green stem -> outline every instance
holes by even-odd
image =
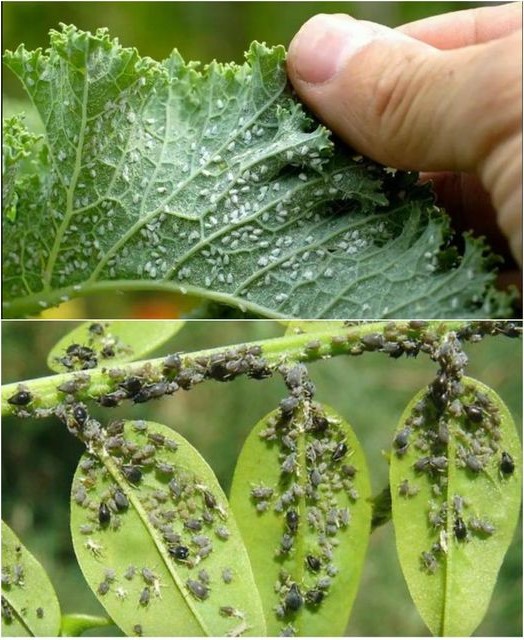
[[[425,332],[430,332],[439,338],[452,331],[457,331],[469,324],[465,321],[431,321],[423,328],[412,328],[406,320],[393,323],[383,321],[352,326],[344,326],[341,321],[338,328],[331,323],[329,327],[319,331],[287,335],[277,338],[248,343],[247,346],[256,345],[262,347],[262,356],[271,367],[275,368],[284,361],[291,362],[310,362],[331,357],[350,354],[352,348],[359,343],[361,336],[373,333],[380,333],[394,325],[398,334],[415,340],[421,338]],[[69,372],[3,385],[1,405],[2,416],[14,415],[18,414],[18,408],[9,404],[7,400],[18,391],[19,385],[29,390],[34,399],[29,409],[51,409],[61,402],[64,396],[56,387],[74,378],[75,374]],[[76,395],[77,399],[87,401],[114,390],[118,384],[108,374],[111,368],[104,367],[86,371],[90,379],[89,385]],[[117,366],[128,375],[139,375],[146,368],[149,376],[157,379],[162,376],[163,357],[134,362]],[[189,366],[196,357],[209,356],[245,345],[230,345],[184,354],[182,359],[184,366]],[[317,340],[320,345],[318,349],[306,349],[307,345]],[[343,337],[343,341],[337,340]]]

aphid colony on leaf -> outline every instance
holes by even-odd
[[[266,426],[259,434],[263,441],[278,444],[278,456],[280,467],[280,478],[278,484],[270,485],[263,481],[252,485],[249,491],[254,509],[261,515],[270,510],[282,517],[282,528],[278,546],[274,551],[275,556],[284,569],[275,585],[276,601],[274,609],[277,618],[295,618],[304,608],[316,610],[328,595],[334,577],[339,570],[332,560],[342,532],[350,525],[351,515],[348,503],[359,498],[354,482],[359,470],[350,462],[353,452],[337,420],[325,412],[322,406],[312,401],[315,389],[304,365],[287,366],[282,364],[278,370],[283,376],[289,395],[280,402],[279,409],[268,418]],[[304,567],[300,578],[294,579],[296,546],[296,537],[313,531],[315,539],[307,544]],[[284,627],[282,633],[291,633],[291,627]],[[299,449],[305,452],[304,458],[298,456]]]
[[[121,528],[125,535],[126,519],[133,509],[134,500],[138,499],[147,516],[149,523],[157,532],[165,545],[166,553],[173,565],[173,570],[187,570],[184,580],[188,595],[198,602],[209,599],[217,580],[223,586],[233,582],[234,572],[230,567],[223,567],[219,575],[206,568],[206,559],[230,538],[230,530],[227,524],[228,512],[212,488],[190,471],[176,464],[179,446],[176,441],[148,428],[146,424],[127,423],[113,422],[104,430],[116,433],[121,442],[117,449],[105,446],[122,475],[118,483],[111,483],[111,476],[97,458],[85,458],[79,466],[80,474],[74,484],[72,494],[74,502],[85,511],[86,521],[80,524],[80,531],[89,536],[83,545],[99,563],[107,556],[105,537],[113,535],[115,518],[121,519]],[[145,609],[154,606],[156,601],[161,598],[164,585],[156,567],[130,565],[120,575],[112,568],[105,568],[99,581],[94,588],[101,598],[112,597],[119,601],[136,599],[137,605]],[[170,465],[168,474],[161,464]],[[149,474],[155,479],[151,485]],[[128,447],[131,442],[138,448]]]
[[[422,399],[414,405],[412,412],[393,439],[393,449],[397,457],[403,457],[409,449],[418,455],[411,464],[415,474],[424,483],[424,476],[430,484],[434,499],[427,505],[428,523],[435,535],[435,541],[431,548],[421,553],[421,569],[431,574],[437,571],[451,543],[466,544],[474,537],[483,539],[496,534],[496,528],[488,519],[468,511],[476,506],[462,496],[447,498],[448,468],[453,466],[471,481],[486,471],[500,471],[500,477],[505,478],[504,467],[510,474],[512,470],[510,453],[500,452],[501,420],[497,406],[482,392],[475,387],[464,384],[462,378],[467,360],[457,336],[451,332],[443,342],[436,341],[429,355],[439,364],[439,370]],[[419,491],[418,485],[413,485],[406,479],[401,482],[397,488],[400,497],[414,499]],[[450,438],[454,438],[454,457],[448,460],[448,447]],[[452,531],[453,540],[448,539],[448,530]],[[478,334],[470,333],[469,339]]]

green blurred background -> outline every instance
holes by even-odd
[[[394,26],[429,16],[473,7],[501,3],[463,2],[3,2],[3,48],[12,50],[22,43],[29,49],[48,46],[50,28],[57,29],[60,22],[73,24],[82,29],[91,31],[103,26],[125,46],[135,46],[142,55],[164,60],[175,47],[187,59],[208,62],[212,60],[242,62],[244,52],[253,40],[264,41],[271,45],[288,44],[303,22],[318,12],[344,12],[359,18]],[[144,293],[115,296],[111,304],[110,317],[181,317],[195,305],[197,301],[173,294],[153,295]],[[67,302],[61,308],[43,312],[42,317],[74,318],[93,317],[106,318],[108,311],[107,299],[103,295]],[[6,69],[3,76],[4,116],[26,110],[26,120],[32,128],[38,129],[38,117],[24,100],[24,93],[19,81]]]
[[[65,431],[63,426],[52,420],[30,421],[4,419],[2,430],[2,501],[3,517],[48,570],[65,612],[102,613],[102,609],[88,588],[75,562],[68,527],[68,504],[71,479],[83,446]],[[330,405],[350,421],[363,444],[373,476],[373,490],[375,494],[386,485],[387,464],[382,452],[389,448],[392,434],[404,407],[417,390],[428,383],[434,374],[435,365],[423,354],[416,359],[393,360],[380,354],[367,354],[359,358],[342,358],[311,364],[310,371],[317,388],[317,399]],[[198,448],[214,469],[223,487],[228,491],[238,453],[246,436],[259,419],[275,407],[284,393],[283,383],[275,378],[262,381],[238,379],[229,384],[210,382],[200,385],[189,393],[181,391],[172,397],[136,406],[129,405],[111,410],[93,407],[92,414],[155,420],[176,429]],[[351,636],[420,636],[428,633],[409,597],[395,553],[393,530],[390,523],[373,532],[360,588],[346,633]],[[46,355],[55,342],[76,324],[63,322],[2,322],[2,382],[8,383],[46,375]],[[469,374],[492,386],[508,405],[520,430],[522,419],[522,346],[520,342],[497,336],[466,347],[470,360]],[[487,615],[475,636],[522,636],[522,528],[520,524],[501,571]],[[154,355],[191,350],[280,336],[285,327],[273,321],[219,322],[188,322],[180,333]],[[107,634],[118,634],[116,628],[108,628]]]

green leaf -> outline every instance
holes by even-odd
[[[61,618],[59,603],[56,594],[44,568],[20,541],[13,531],[2,521],[2,636],[35,636],[46,637],[59,635]]]
[[[247,439],[237,463],[231,491],[231,504],[248,550],[265,611],[269,635],[278,635],[291,626],[297,635],[318,636],[343,635],[358,585],[369,536],[371,512],[369,479],[364,454],[351,427],[330,408],[315,403],[310,414],[307,406],[299,407],[292,422],[286,425],[282,422],[280,410],[272,412],[257,424]],[[294,582],[306,601],[296,613],[285,603]],[[293,474],[280,469],[294,452],[284,444],[290,437],[296,443],[297,463]],[[332,459],[333,451],[342,441],[347,447],[347,453],[338,461]],[[288,521],[290,511],[298,513],[298,526],[294,537]],[[282,549],[283,535],[291,535],[294,545],[287,554]],[[273,491],[271,497],[258,499],[252,494],[262,487]],[[315,592],[324,596],[320,604],[307,603],[308,598],[314,600]],[[312,461],[314,447],[325,450]],[[285,609],[283,617],[275,611],[279,606]],[[313,486],[321,476],[322,482],[316,490]],[[332,585],[320,587],[325,579]],[[310,566],[308,556],[314,557]],[[275,590],[278,581],[281,590]]]
[[[71,528],[75,553],[86,580],[115,623],[128,635],[161,636],[218,636],[234,633],[259,636],[266,634],[263,612],[246,551],[224,495],[212,471],[194,448],[180,436],[165,426],[150,422],[124,422],[123,429],[124,445],[107,440],[106,449],[95,455],[87,453],[82,457],[73,480],[71,506]],[[221,615],[220,607],[233,607],[233,615]],[[189,580],[199,584],[196,597],[188,584]],[[123,426],[121,422],[108,428],[113,434]],[[209,582],[200,574],[201,570],[207,573]]]
[[[60,373],[85,368],[93,368],[97,366],[113,366],[137,360],[150,353],[174,336],[184,326],[184,321],[172,321],[149,321],[135,322],[121,321],[85,322],[75,328],[56,343],[48,355],[47,364],[50,369]],[[80,358],[77,350],[69,355],[66,350],[72,345],[79,345],[93,351],[93,355],[82,353]],[[89,367],[85,366],[88,361]]]
[[[494,274],[483,241],[466,238],[463,256],[452,246],[447,217],[435,207],[429,188],[415,185],[416,176],[382,167],[333,142],[329,132],[307,115],[287,84],[284,48],[252,43],[243,65],[212,63],[200,69],[196,63],[185,63],[175,50],[163,63],[140,57],[135,49],[123,48],[103,29],[93,34],[62,25],[62,32],[52,31],[49,50],[5,52],[4,62],[20,79],[45,124],[47,161],[31,189],[19,190],[16,175],[8,177],[6,189],[17,192],[16,219],[4,218],[4,313],[10,317],[31,314],[71,297],[102,291],[148,289],[188,293],[267,317],[359,318],[364,317],[510,317],[512,297],[493,289]]]
[[[87,630],[114,625],[113,621],[107,618],[82,614],[66,614],[62,616],[61,636],[77,637]]]
[[[390,472],[393,520],[400,563],[411,595],[420,614],[432,633],[441,636],[467,636],[473,633],[486,612],[502,561],[511,541],[518,518],[521,498],[521,447],[515,425],[505,404],[493,390],[472,378],[462,378],[464,389],[458,401],[448,407],[439,423],[425,389],[419,392],[409,404],[400,421],[398,434],[410,427],[407,451],[392,454]],[[514,462],[514,473],[505,473],[501,470],[502,452],[509,453]],[[432,464],[418,463],[425,468],[418,472],[413,465],[426,456],[432,457]],[[434,457],[447,457],[447,467],[440,461]],[[449,443],[444,445],[447,431]]]

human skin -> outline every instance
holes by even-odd
[[[291,43],[288,54],[288,74],[298,94],[317,116],[353,148],[385,165],[421,172],[421,180],[433,180],[439,203],[449,210],[458,229],[473,228],[476,234],[486,235],[496,252],[511,253],[518,266],[522,265],[522,23],[520,3],[450,13],[422,20],[393,29],[374,23],[356,20],[344,14],[318,14],[305,23]]]

